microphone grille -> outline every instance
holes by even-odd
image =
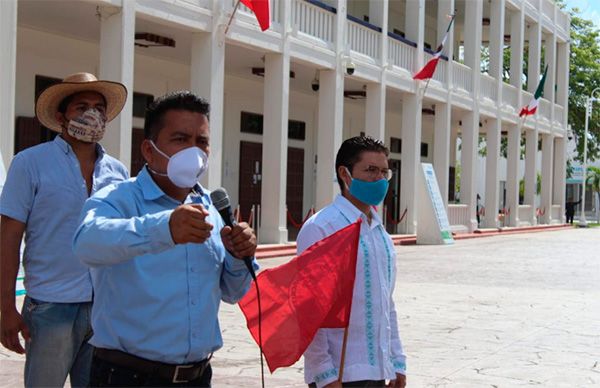
[[[219,211],[230,206],[230,200],[226,190],[223,188],[219,188],[211,192],[210,197],[216,209]]]

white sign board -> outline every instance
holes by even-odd
[[[421,169],[419,169],[417,184],[417,196],[418,200],[417,207],[417,244],[452,244],[454,241],[452,236],[445,206],[441,196],[439,188],[433,167],[430,163],[421,163]]]

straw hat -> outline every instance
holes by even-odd
[[[127,96],[127,88],[122,84],[117,82],[98,80],[93,74],[82,72],[67,76],[61,83],[51,86],[44,90],[37,100],[36,107],[36,115],[39,121],[45,126],[57,132],[62,132],[61,126],[55,116],[61,102],[67,97],[73,94],[81,92],[96,92],[103,95],[107,104],[106,111],[107,121],[110,121],[118,115],[124,106]]]

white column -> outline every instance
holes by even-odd
[[[533,226],[536,222],[535,212],[536,206],[535,200],[536,196],[537,176],[537,161],[538,139],[538,131],[536,126],[534,129],[526,129],[526,146],[525,169],[525,175],[524,180],[525,186],[524,203],[531,206],[532,210],[532,216],[530,221]]]
[[[330,203],[339,191],[339,186],[336,179],[335,166],[335,158],[342,142],[343,128],[343,101],[344,79],[343,70],[341,66],[334,70],[321,70],[319,78],[320,84],[318,99],[318,117],[317,140],[316,205],[317,211]]]
[[[417,71],[424,65],[424,35],[425,13],[425,0],[412,0],[406,2],[405,13],[405,31],[406,38],[416,43],[417,45],[413,63],[413,72]]]
[[[402,121],[401,134],[402,142],[401,165],[400,206],[401,214],[407,208],[406,221],[400,224],[400,233],[405,234],[412,234],[416,233],[416,222],[417,200],[416,196],[417,180],[417,174],[420,167],[420,151],[422,119],[422,100],[419,96],[412,94],[405,94],[403,98],[402,109]]]
[[[209,164],[211,169],[203,176],[201,184],[210,189],[221,187],[222,177],[223,153],[223,137],[224,77],[225,45],[222,31],[215,27],[212,32],[204,33],[197,32],[192,34],[192,39],[190,73],[190,83],[191,91],[207,99],[210,104],[210,133],[211,151]]]
[[[527,90],[534,94],[540,79],[541,55],[541,23],[538,22],[530,24],[528,37],[529,41],[529,52],[528,75]]]
[[[123,83],[128,91],[127,101],[119,116],[107,125],[106,134],[102,142],[107,149],[108,153],[117,158],[129,168],[131,164],[132,126],[132,109],[134,81],[134,64],[135,8],[135,1],[123,1],[121,9],[109,6],[99,8],[101,17],[99,78]]]
[[[475,185],[478,147],[479,125],[479,115],[474,112],[466,112],[462,120],[461,155],[460,203],[468,205],[470,224],[466,225],[471,232],[477,228],[476,211],[476,190]]]
[[[480,75],[481,45],[482,25],[479,21],[482,20],[483,3],[478,1],[469,2],[465,9],[465,51],[465,64],[472,69],[473,101],[473,110],[464,115],[463,121],[462,131],[461,170],[461,203],[468,205],[470,217],[470,224],[467,226],[471,232],[477,228],[476,213],[476,197],[475,186],[479,132],[479,113],[478,102]]]
[[[449,172],[451,149],[451,105],[447,103],[436,103],[435,107],[434,130],[433,159],[433,164],[442,198],[446,207],[448,203]]]
[[[562,105],[565,109],[562,123],[565,129],[567,128],[568,118],[567,112],[568,102],[569,78],[569,59],[570,47],[568,43],[558,43],[557,56],[558,61],[557,66],[557,82],[556,103]]]
[[[388,25],[389,0],[380,0],[376,1],[369,1],[369,12],[370,22],[375,25],[380,27],[382,30],[382,37],[387,37]],[[383,68],[385,67],[388,61],[388,39],[384,38],[379,40],[380,44],[379,50],[380,56],[379,60]]]
[[[282,243],[287,242],[286,213],[286,196],[287,154],[288,140],[287,136],[289,101],[289,78],[290,64],[289,49],[285,49],[282,54],[265,54],[264,115],[262,187],[261,202],[261,227],[260,234],[262,243]]]
[[[544,88],[544,92],[543,97],[553,103],[554,103],[555,99],[555,93],[556,77],[555,77],[557,66],[556,47],[557,43],[555,34],[553,33],[545,35],[545,65],[548,65],[547,77],[545,83]]]
[[[450,20],[447,16],[455,13],[455,4],[454,0],[438,0],[437,29],[437,45],[441,42],[446,32]],[[448,57],[448,66],[446,66],[446,75],[447,85],[452,85],[452,70],[454,47],[455,45],[454,32],[456,28],[456,19],[449,33],[449,35],[446,44],[445,52]]]
[[[318,210],[329,204],[339,192],[335,168],[335,158],[342,142],[343,132],[343,115],[344,103],[343,99],[344,85],[344,65],[342,59],[346,44],[345,35],[347,16],[346,0],[337,0],[337,7],[335,31],[335,48],[337,59],[336,68],[332,70],[320,70],[319,80],[318,109],[316,144],[317,153],[316,158],[316,186],[315,205]]]
[[[510,46],[511,53],[510,58],[510,84],[518,88],[519,92],[519,100],[521,94],[522,84],[524,49],[524,29],[525,25],[523,8],[518,10],[512,11],[510,15],[510,33],[511,37]]]
[[[506,187],[507,210],[510,211],[507,224],[509,226],[515,227],[519,226],[519,216],[518,212],[519,206],[519,165],[521,149],[521,132],[518,125],[510,125],[508,129],[507,176]]]
[[[491,16],[490,25],[489,49],[490,61],[490,69],[489,74],[498,80],[502,81],[503,56],[504,40],[505,6],[505,0],[493,0],[490,6],[490,12]]]
[[[0,57],[0,150],[5,168],[8,169],[14,152],[15,116],[16,66],[17,28],[17,0],[2,0],[0,3],[0,47],[2,47],[2,54]]]
[[[483,219],[483,226],[486,228],[498,228],[499,192],[499,181],[498,176],[499,172],[500,150],[501,131],[502,123],[500,119],[488,119],[488,123],[486,126],[486,156],[485,211],[485,216]]]
[[[367,86],[366,111],[365,118],[365,134],[374,138],[379,139],[387,143],[387,139],[385,135],[386,88],[384,84],[380,83],[369,83]],[[383,80],[385,83],[385,76],[383,75]]]
[[[550,134],[542,134],[542,155],[541,178],[542,178],[541,185],[541,200],[540,207],[544,213],[541,219],[541,224],[550,224],[551,220],[551,214],[553,191],[553,174],[554,154],[553,156],[554,148],[554,136]]]
[[[566,139],[563,137],[554,137],[554,161],[553,166],[554,170],[553,185],[553,196],[552,203],[561,206],[558,220],[561,224],[565,222],[565,217],[564,210],[565,212],[566,170]]]

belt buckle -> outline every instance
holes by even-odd
[[[189,369],[194,367],[194,365],[178,365],[175,367],[175,371],[173,376],[172,383],[184,383],[190,381],[186,379],[184,379],[180,380],[178,375],[180,370],[185,369]]]

